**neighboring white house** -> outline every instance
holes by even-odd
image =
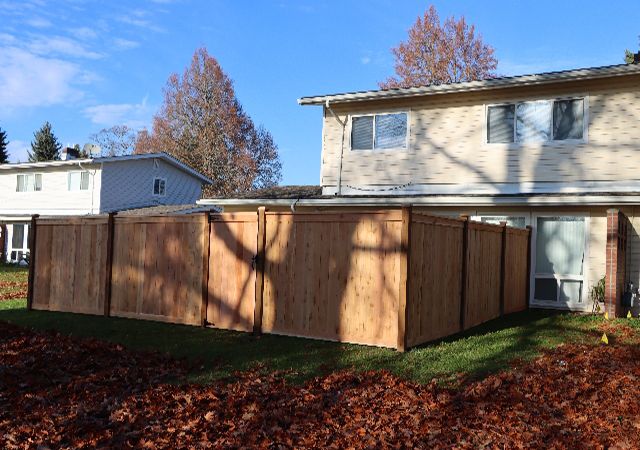
[[[212,184],[211,180],[165,153],[150,154],[26,163],[0,165],[0,224],[6,224],[6,232],[1,235],[5,241],[6,259],[10,261],[19,261],[28,253],[29,231],[29,221],[33,213],[43,216],[61,216],[98,214],[130,209],[162,205],[193,204],[201,197],[203,184]]]

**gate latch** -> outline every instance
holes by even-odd
[[[258,263],[259,259],[258,255],[254,255],[253,257],[252,255],[252,260],[251,267],[253,271],[255,269],[255,265]]]

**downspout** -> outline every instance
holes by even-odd
[[[337,190],[336,195],[341,195],[341,176],[343,155],[344,145],[344,141],[345,129],[347,121],[346,117],[344,122],[340,120],[336,114],[331,108],[329,104],[329,100],[326,100],[326,107],[333,116],[340,124],[342,128],[341,139],[341,143],[339,163],[338,167]]]
[[[86,172],[91,176],[92,181],[91,186],[92,184],[91,193],[91,205],[90,214],[94,214],[94,199],[95,179],[95,175],[97,171],[98,170],[94,170],[93,174],[87,169],[81,165],[83,164],[79,162],[78,164],[81,169]]]

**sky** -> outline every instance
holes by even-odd
[[[283,167],[281,185],[318,184],[320,175],[322,107],[297,105],[300,97],[377,89],[377,82],[394,74],[394,59],[389,49],[407,38],[407,31],[430,4],[416,1],[248,1],[132,0],[126,1],[42,0],[0,1],[0,128],[7,133],[11,162],[25,161],[34,133],[48,120],[56,137],[63,145],[90,142],[89,135],[114,125],[126,125],[136,129],[151,128],[153,117],[163,100],[162,90],[171,73],[182,74],[197,47],[204,46],[234,81],[235,94],[256,125],[264,125],[278,146]],[[463,16],[482,34],[484,43],[493,46],[499,63],[498,73],[509,76],[623,63],[624,50],[638,51],[640,27],[634,23],[640,15],[640,1],[532,1],[451,0],[434,3],[442,22],[449,15]]]

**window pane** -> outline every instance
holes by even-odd
[[[19,192],[24,192],[25,188],[24,183],[24,175],[17,175],[17,186],[16,191]]]
[[[546,141],[550,140],[551,134],[551,102],[534,102],[530,103],[522,103],[517,106],[516,137],[516,142],[533,142]]]
[[[353,117],[352,122],[352,149],[357,150],[369,150],[373,149],[373,116],[366,116],[362,117]]]
[[[159,195],[164,196],[165,194],[165,180],[159,180]]]
[[[557,281],[554,279],[535,279],[535,283],[534,298],[538,300],[557,301]]]
[[[385,115],[380,115],[376,116],[375,127],[376,125],[375,142],[375,148],[383,149],[400,148],[406,148],[407,134],[407,114],[389,114]]]
[[[26,174],[28,175],[24,175],[25,185],[25,191],[30,192],[34,191],[34,175],[32,174]]]
[[[585,219],[581,217],[542,217],[537,219],[536,252],[536,273],[574,275],[583,275],[583,270],[585,239]]]
[[[488,125],[487,132],[487,143],[507,143],[514,142],[514,121],[515,105],[506,105],[504,106],[493,106],[488,108],[488,117],[487,121]]]
[[[484,216],[480,218],[482,222],[498,225],[503,221],[507,222],[507,225],[511,227],[525,228],[525,217],[518,217],[496,216]]]
[[[553,140],[582,139],[583,137],[584,102],[581,98],[576,100],[567,100],[554,102],[553,115],[554,122],[553,126],[554,130],[553,135]]]
[[[89,180],[89,173],[85,172],[82,172],[81,174],[81,178],[80,189],[83,190],[88,190]]]
[[[42,189],[42,174],[35,174],[34,176],[35,184],[34,189],[35,187],[35,191],[41,191]]]
[[[78,190],[80,189],[81,177],[81,172],[70,172],[69,175],[69,190],[73,191]]]
[[[159,184],[160,180],[158,179],[154,179],[154,184],[153,191],[154,195],[159,195]]]
[[[24,224],[13,224],[12,247],[15,249],[22,249],[24,244]]]
[[[560,283],[560,301],[565,302],[582,302],[582,282],[575,280],[562,280]]]

